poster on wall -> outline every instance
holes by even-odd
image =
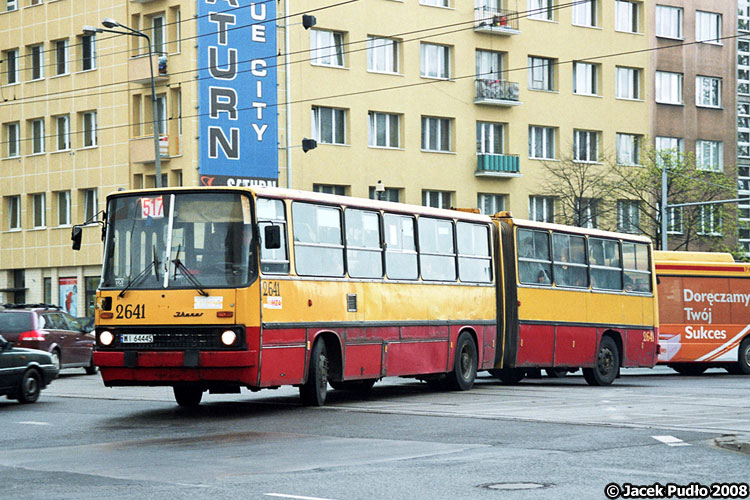
[[[59,278],[60,305],[63,310],[76,318],[78,315],[77,307],[78,297],[77,278]]]
[[[206,186],[276,186],[278,182],[277,49],[276,2],[239,0],[197,0],[198,41],[199,127],[200,184]]]

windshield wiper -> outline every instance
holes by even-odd
[[[155,245],[153,245],[153,260],[137,275],[131,280],[128,283],[118,295],[121,299],[129,289],[133,287],[138,285],[149,273],[153,269],[155,275],[158,283],[159,277],[159,272],[158,270],[159,262],[157,258]]]
[[[175,259],[172,261],[175,265],[175,271],[173,276],[173,280],[177,278],[177,274],[178,268],[185,277],[202,296],[210,296],[203,288],[200,282],[192,275],[190,271],[182,262],[179,258],[180,253],[181,249],[181,245],[178,245]]]

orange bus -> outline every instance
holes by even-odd
[[[474,213],[275,188],[205,188],[120,191],[108,195],[102,278],[97,294],[95,362],[106,386],[141,385],[172,385],[178,405],[199,405],[204,392],[225,393],[297,385],[303,401],[311,405],[324,405],[328,388],[367,391],[379,379],[389,376],[412,377],[461,390],[471,389],[478,370],[488,370],[505,380],[514,380],[529,367],[583,367],[589,384],[611,384],[620,366],[653,366],[655,322],[650,246],[644,238],[519,221],[504,213],[495,219]],[[532,254],[516,252],[516,240],[525,245],[531,237]],[[547,282],[531,281],[530,273],[546,272]],[[74,228],[74,247],[80,243],[81,228]],[[642,289],[628,288],[629,279]]]
[[[746,263],[736,263],[730,253],[723,253],[658,251],[655,255],[658,282],[661,350],[658,361],[685,375],[697,375],[712,367],[721,367],[733,374],[750,374],[750,266]]]

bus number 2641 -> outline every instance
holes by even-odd
[[[116,306],[116,319],[130,319],[134,318],[139,319],[145,319],[145,304],[128,304],[124,306],[120,304]]]

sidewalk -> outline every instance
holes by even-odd
[[[741,435],[730,435],[719,437],[714,439],[715,444],[719,447],[747,454],[750,454],[750,434],[743,434]]]

